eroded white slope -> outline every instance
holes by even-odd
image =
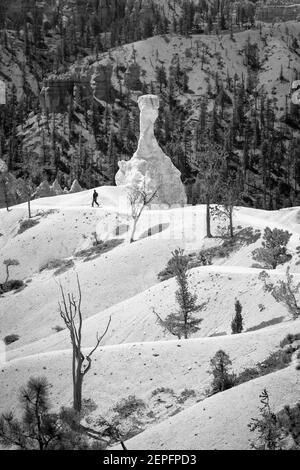
[[[146,401],[150,400],[154,390],[159,387],[172,388],[177,394],[185,388],[193,389],[196,393],[195,400],[204,397],[204,393],[211,383],[211,377],[208,372],[210,368],[210,360],[219,349],[225,350],[233,362],[233,370],[238,373],[248,367],[253,367],[259,362],[263,360],[279,347],[280,342],[290,333],[300,332],[300,320],[273,326],[263,330],[243,334],[209,338],[148,342],[100,347],[95,354],[91,370],[84,381],[84,397],[93,399],[98,405],[97,414],[103,412],[120,400],[130,395],[134,395]],[[71,359],[71,350],[56,351],[24,357],[1,364],[0,371],[1,384],[0,391],[0,410],[16,406],[19,387],[28,380],[28,377],[45,375],[53,386],[51,390],[51,399],[53,406],[70,405],[72,396]]]
[[[257,278],[260,270],[247,268],[224,266],[206,266],[192,269],[189,277],[191,290],[198,296],[199,304],[207,302],[205,308],[196,315],[203,319],[200,330],[192,337],[206,337],[212,335],[218,335],[231,334],[231,322],[233,317],[235,298],[239,299],[243,307],[244,331],[250,328],[268,326],[268,322],[285,322],[291,319],[290,315],[283,305],[275,302],[272,296],[263,290],[263,283]],[[83,346],[91,346],[95,339],[96,332],[104,331],[110,316],[112,319],[110,328],[102,343],[106,345],[145,341],[172,340],[174,337],[164,331],[158,324],[153,309],[164,319],[171,311],[177,311],[175,296],[177,285],[174,278],[152,287],[141,293],[96,314],[85,320],[83,324]],[[8,348],[9,352],[8,357],[11,358],[68,348],[70,343],[68,329],[23,346],[30,338],[28,334]],[[15,332],[26,331],[26,324],[21,316]],[[86,294],[82,306],[84,313],[91,302]],[[272,274],[272,280],[280,279],[285,273],[279,273]],[[5,326],[7,331],[14,327],[13,323]],[[57,315],[57,323],[63,327],[63,323]],[[300,282],[300,274],[296,277]],[[38,310],[36,322],[40,314]]]
[[[83,318],[95,316],[86,326],[86,344],[90,344],[96,330],[103,328],[109,315],[113,316],[113,326],[106,340],[109,344],[137,341],[148,341],[164,338],[161,330],[155,323],[153,307],[163,316],[174,309],[174,294],[176,287],[174,280],[158,285],[157,275],[166,265],[175,247],[180,246],[189,251],[213,244],[221,244],[221,239],[205,240],[205,207],[201,206],[159,210],[145,210],[138,225],[135,244],[128,244],[128,230],[116,236],[116,228],[130,226],[124,194],[119,188],[102,187],[98,189],[101,208],[90,208],[91,191],[33,201],[32,206],[34,213],[52,209],[52,213],[40,218],[39,224],[17,236],[20,216],[25,217],[26,205],[13,207],[11,212],[0,211],[1,234],[0,243],[0,275],[4,279],[5,269],[1,261],[8,258],[17,258],[21,265],[11,268],[11,278],[32,278],[25,289],[17,293],[8,293],[1,297],[0,312],[0,334],[2,338],[8,334],[19,334],[20,340],[9,348],[15,348],[52,335],[54,326],[62,324],[58,312],[59,289],[58,282],[62,282],[66,290],[76,292],[76,272],[79,276],[83,294]],[[201,301],[208,301],[206,309],[200,316],[204,319],[200,335],[209,335],[229,331],[235,297],[239,297],[244,307],[243,314],[248,328],[270,319],[286,316],[286,311],[272,300],[271,295],[263,293],[262,285],[257,279],[258,271],[251,268],[253,262],[251,253],[262,241],[258,240],[225,258],[216,260],[216,266],[194,270],[191,276],[191,284]],[[238,207],[235,213],[235,225],[262,230],[266,226],[290,229],[292,235],[289,245],[290,252],[295,253],[300,231],[299,208],[270,212]],[[121,245],[93,260],[88,262],[72,257],[78,250],[91,247],[95,231],[99,239],[107,240],[118,237],[125,240]],[[45,262],[66,257],[74,260],[74,267],[57,277],[53,276],[54,270],[38,272]],[[66,334],[62,333],[50,338],[43,349],[66,348]],[[292,264],[292,271],[299,271],[295,255]],[[258,308],[259,303],[267,307],[261,313]],[[282,273],[285,267],[278,267],[274,273]]]
[[[178,449],[205,450],[246,450],[251,448],[251,442],[255,437],[248,428],[251,418],[259,417],[259,396],[264,388],[267,388],[272,408],[275,412],[281,410],[285,404],[295,405],[299,400],[300,390],[300,375],[293,366],[288,368],[248,382],[221,393],[215,395],[197,404],[132,438],[126,444],[128,449],[143,449],[174,450]]]

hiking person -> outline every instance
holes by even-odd
[[[96,190],[94,190],[93,195],[92,207],[94,207],[94,203],[95,205],[96,203],[99,208],[99,205],[97,201],[98,197],[98,194]]]

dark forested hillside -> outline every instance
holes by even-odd
[[[272,209],[300,203],[300,108],[290,101],[290,85],[300,74],[300,22],[262,24],[256,17],[260,2],[222,0],[180,1],[107,0],[71,1],[0,0],[0,79],[7,84],[7,103],[0,106],[0,158],[6,162],[10,176],[24,178],[30,176],[35,186],[45,179],[52,183],[56,178],[62,187],[69,187],[75,178],[85,188],[103,184],[114,184],[114,176],[118,168],[118,160],[130,158],[136,148],[139,129],[137,99],[141,93],[155,93],[161,97],[161,109],[155,130],[160,144],[180,170],[191,203],[203,202],[203,192],[198,182],[195,163],[202,158],[206,136],[226,153],[228,173],[234,173],[242,186],[242,204]],[[10,199],[16,201],[14,186],[10,185]]]

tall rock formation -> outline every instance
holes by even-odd
[[[144,95],[139,97],[138,101],[138,105],[140,109],[140,135],[137,150],[130,161],[119,161],[119,170],[116,175],[115,179],[117,186],[125,186],[126,190],[136,187],[144,188],[148,191],[158,191],[155,198],[152,203],[173,205],[174,204],[186,204],[187,200],[183,183],[181,182],[179,170],[174,166],[169,157],[165,155],[158,143],[154,134],[154,124],[158,116],[159,98],[155,95]]]

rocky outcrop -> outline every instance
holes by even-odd
[[[94,67],[93,73],[91,79],[91,85],[95,98],[100,101],[110,101],[111,97],[111,93],[112,89],[111,80],[113,69],[111,62],[109,60],[104,63],[96,64]]]
[[[173,205],[174,204],[186,204],[187,200],[183,184],[181,181],[179,170],[174,166],[169,157],[164,154],[158,143],[154,134],[154,124],[158,116],[159,98],[155,95],[143,95],[138,99],[138,103],[140,110],[140,135],[137,150],[130,161],[119,161],[119,170],[116,175],[115,179],[117,186],[123,186],[128,190],[135,188],[146,189],[147,192],[157,191],[156,196],[153,200],[153,203]]]
[[[87,69],[82,69],[79,67],[75,67],[72,72],[64,75],[52,76],[44,80],[42,89],[40,93],[40,100],[41,106],[44,112],[55,113],[63,113],[68,111],[70,105],[75,104],[82,104],[79,102],[90,100],[90,106],[94,97],[99,101],[105,101],[110,102],[113,96],[111,80],[113,71],[113,67],[111,62],[108,60],[93,65]]]
[[[59,195],[63,194],[63,191],[57,179],[55,179],[55,180],[51,186],[50,187],[51,190],[54,195]]]
[[[79,183],[77,179],[75,179],[72,184],[70,189],[69,193],[76,193],[82,191],[82,188]]]
[[[55,195],[52,190],[47,180],[43,180],[37,188],[34,194],[33,193],[33,198],[37,198],[50,197]]]

